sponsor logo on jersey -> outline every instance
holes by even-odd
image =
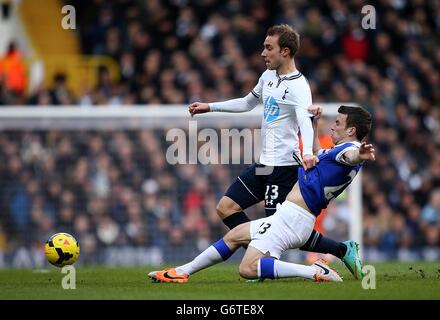
[[[264,118],[266,122],[271,122],[277,119],[280,114],[280,109],[274,97],[270,96],[266,99],[266,100],[264,104]]]

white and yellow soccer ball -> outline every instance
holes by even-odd
[[[49,238],[46,242],[45,247],[45,254],[49,262],[53,265],[58,267],[62,267],[66,265],[71,265],[78,259],[80,251],[80,247],[76,239],[71,235],[67,233],[56,233]]]

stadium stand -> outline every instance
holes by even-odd
[[[79,26],[77,33],[83,53],[111,57],[119,67],[119,81],[113,81],[106,67],[100,68],[97,85],[77,96],[69,90],[69,78],[64,74],[55,75],[53,84],[46,84],[31,92],[11,88],[7,69],[8,53],[0,59],[0,105],[76,105],[80,108],[102,105],[121,107],[125,105],[186,104],[195,101],[218,101],[245,95],[252,89],[264,67],[260,55],[266,28],[274,23],[289,23],[301,33],[301,48],[297,58],[299,69],[310,81],[314,102],[357,102],[374,114],[374,127],[370,140],[377,148],[377,161],[366,166],[363,172],[364,257],[371,260],[397,259],[402,260],[440,260],[440,85],[439,4],[433,1],[375,1],[377,29],[364,30],[360,26],[362,1],[321,0],[312,3],[307,1],[169,0],[65,1],[75,7]],[[239,171],[241,166],[195,165],[169,166],[165,160],[165,131],[158,130],[99,132],[68,132],[55,130],[46,132],[1,132],[0,138],[0,250],[4,256],[27,244],[36,247],[47,234],[62,229],[76,234],[82,246],[82,263],[124,263],[125,259],[116,257],[118,248],[131,247],[131,262],[161,262],[161,255],[179,260],[186,259],[220,236],[225,230],[215,213],[216,202]],[[146,259],[136,248],[152,248]]]

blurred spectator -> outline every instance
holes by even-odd
[[[361,60],[363,61],[367,59],[368,54],[369,50],[369,42],[367,38],[365,32],[359,25],[360,22],[358,18],[350,20],[347,32],[342,39],[342,44],[344,51],[345,55],[350,61]]]
[[[27,84],[27,79],[26,68],[20,52],[19,51],[15,43],[11,43],[5,55],[0,58],[0,82],[4,82],[5,88],[18,96],[24,95]]]
[[[55,105],[69,105],[73,104],[73,96],[69,89],[67,87],[67,80],[66,75],[62,73],[59,73],[54,76],[52,89],[50,93],[51,94],[52,102]]]
[[[436,189],[431,192],[430,197],[429,203],[425,206],[423,208],[421,214],[422,221],[423,221],[431,225],[440,225],[440,189]]]

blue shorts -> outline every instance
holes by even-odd
[[[225,195],[237,203],[244,210],[251,206],[256,204],[265,199],[265,207],[266,217],[274,214],[278,203],[283,203],[297,181],[298,177],[298,165],[269,167],[261,164],[254,164],[243,171],[225,193]],[[273,168],[272,174],[261,174],[255,170],[269,170]]]

